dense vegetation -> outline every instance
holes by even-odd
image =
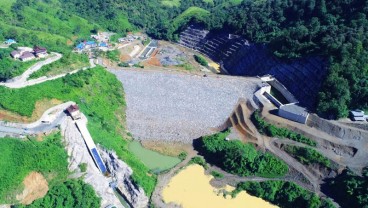
[[[317,143],[309,138],[297,133],[291,131],[285,128],[280,128],[273,125],[263,120],[260,115],[260,112],[257,110],[252,114],[251,119],[254,124],[260,133],[264,134],[271,137],[275,137],[286,138],[302,143],[315,147]]]
[[[316,109],[322,115],[333,118],[346,117],[348,108],[368,108],[368,72],[367,68],[368,58],[368,22],[367,18],[368,10],[368,0],[352,0],[348,1],[342,0],[331,1],[321,0],[298,1],[278,0],[267,1],[237,0],[227,0],[205,1],[201,0],[169,1],[145,0],[144,2],[128,0],[113,0],[109,1],[99,0],[88,1],[80,0],[61,0],[66,8],[72,8],[75,14],[80,14],[84,17],[93,19],[102,24],[107,24],[120,16],[126,16],[135,28],[145,29],[150,35],[160,39],[176,40],[181,29],[190,22],[201,22],[209,29],[217,30],[224,29],[243,36],[253,42],[269,44],[271,50],[275,56],[285,59],[290,59],[318,55],[325,57],[330,61],[329,73],[319,94],[319,102]],[[123,28],[128,28],[123,24]]]
[[[52,134],[44,138],[43,141],[37,141],[34,139],[23,141],[11,138],[4,138],[0,139],[0,182],[0,204],[14,202],[14,192],[21,189],[23,180],[30,172],[35,171],[40,173],[48,180],[49,186],[53,186],[65,180],[68,174],[68,169],[67,154],[61,142],[61,136],[60,133]]]
[[[197,156],[196,156],[192,158],[191,159],[188,163],[188,165],[192,164],[196,164],[200,165],[206,169],[208,169],[208,165],[205,160],[201,157]]]
[[[264,153],[256,149],[253,144],[247,143],[245,144],[238,140],[225,141],[225,139],[229,133],[229,131],[225,132],[222,132],[201,138],[200,143],[199,152],[204,155],[206,160],[217,165],[226,171],[240,176],[253,176],[251,175],[266,177],[277,177],[285,175],[288,171],[288,165],[268,152]]]
[[[327,158],[317,151],[311,148],[300,147],[288,145],[286,145],[284,149],[286,152],[290,154],[295,158],[302,163],[306,165],[315,164],[319,164],[326,167],[331,167],[331,161]]]
[[[93,188],[91,185],[85,183],[81,180],[68,180],[63,183],[59,185],[55,186],[49,190],[46,196],[40,199],[35,200],[32,204],[25,206],[16,206],[14,207],[31,208],[38,208],[61,207],[69,207],[92,208],[100,208],[100,198],[97,197]]]
[[[263,182],[243,182],[238,184],[236,188],[232,193],[233,197],[241,191],[244,190],[250,194],[259,197],[263,199],[279,206],[282,208],[292,208],[296,207],[301,208],[331,208],[335,207],[330,200],[321,199],[317,195],[306,190],[298,185],[290,182],[278,181],[267,181]]]
[[[357,207],[368,208],[368,167],[363,169],[363,176],[359,176],[348,170],[344,170],[343,173],[332,179],[327,179],[326,183],[322,186],[322,190],[323,190],[331,197],[335,199],[338,204],[342,207]]]
[[[0,14],[1,18],[0,27],[0,44],[6,39],[11,38],[16,40],[18,44],[8,49],[0,49],[0,81],[4,81],[15,76],[19,75],[27,69],[34,61],[23,63],[19,61],[15,61],[10,58],[10,52],[15,49],[17,45],[31,47],[35,45],[46,47],[49,51],[60,52],[65,56],[58,62],[46,67],[33,76],[36,77],[51,73],[51,68],[54,73],[59,71],[63,68],[75,68],[86,64],[85,57],[70,53],[74,45],[73,41],[89,37],[91,32],[101,27],[71,13],[67,10],[61,9],[58,0],[52,0],[43,1],[39,0],[5,0],[0,2]]]
[[[18,89],[9,89],[4,87],[0,87],[0,106],[4,109],[12,111],[25,116],[31,116],[34,109],[36,101],[55,98],[64,101],[75,101],[80,106],[81,110],[89,118],[88,128],[95,142],[100,144],[109,149],[115,150],[120,158],[126,162],[133,170],[134,172],[132,177],[136,183],[142,187],[149,196],[152,192],[156,182],[156,175],[147,174],[149,170],[141,161],[128,150],[128,141],[122,138],[122,134],[125,132],[121,124],[124,118],[124,113],[123,109],[125,105],[123,90],[121,83],[111,74],[100,67],[97,67],[92,69],[81,71],[75,74],[67,76],[63,78],[24,88]]]
[[[194,55],[194,59],[201,65],[207,67],[208,66],[208,62],[207,61],[203,56],[199,55]]]
[[[15,49],[9,48],[7,49],[0,49],[0,82],[2,82],[20,75],[31,66],[37,62],[35,60],[26,62],[22,62],[17,60],[12,59],[9,54]]]

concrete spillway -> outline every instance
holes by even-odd
[[[87,128],[85,123],[81,120],[76,120],[75,123],[80,132],[81,133],[87,147],[96,165],[100,171],[104,174],[107,172],[106,166],[105,166],[101,157],[96,148],[96,146]]]

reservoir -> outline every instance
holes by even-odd
[[[173,203],[180,205],[184,208],[198,208],[202,207],[221,208],[225,207],[228,208],[237,208],[241,207],[254,208],[278,208],[276,206],[259,198],[250,195],[244,191],[240,192],[234,199],[229,195],[225,197],[220,193],[221,189],[214,188],[210,184],[210,180],[214,177],[209,175],[205,175],[205,171],[202,166],[195,164],[196,165],[191,165],[182,170],[175,176],[171,180],[167,187],[163,191],[162,195],[165,202],[166,203],[174,202]],[[234,187],[227,186],[221,190],[231,191],[234,190]]]

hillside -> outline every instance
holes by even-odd
[[[265,43],[269,45],[269,49],[275,56],[287,61],[297,58],[319,55],[326,58],[329,62],[329,72],[318,95],[318,104],[313,108],[321,115],[328,118],[335,118],[346,117],[349,109],[356,108],[368,109],[368,74],[367,67],[368,53],[367,49],[368,41],[367,33],[368,29],[368,22],[366,16],[368,12],[368,2],[356,0],[348,1],[327,1],[323,0],[297,1],[276,0],[272,1],[254,1],[250,0],[240,1],[229,0],[207,1],[197,1],[193,0],[183,1],[166,1],[148,0],[144,3],[128,0],[113,0],[108,2],[100,0],[91,1],[87,4],[80,0],[61,0],[66,6],[73,8],[73,12],[87,18],[96,13],[104,15],[96,22],[101,23],[113,21],[121,15],[125,15],[132,24],[135,29],[143,29],[149,34],[159,39],[177,40],[178,34],[191,21],[179,21],[182,25],[177,25],[178,19],[188,13],[187,9],[193,6],[207,10],[210,14],[209,18],[191,18],[192,21],[200,22],[211,30],[225,30],[240,35],[254,43]]]
[[[359,131],[339,121],[323,120],[319,123],[295,125],[292,121],[269,119],[275,117],[264,104],[262,114],[249,114],[256,110],[255,93],[264,83],[254,76],[272,74],[299,100],[301,105],[325,118],[334,119],[346,117],[349,110],[359,108],[368,111],[368,0],[331,1],[321,0],[298,1],[282,0],[148,0],[141,1],[123,0],[0,0],[0,82],[5,82],[21,74],[42,59],[24,62],[11,58],[10,53],[20,46],[46,46],[51,58],[57,52],[60,59],[39,68],[30,78],[36,78],[48,75],[61,75],[31,86],[25,85],[18,89],[12,89],[5,83],[0,88],[0,123],[8,124],[7,116],[33,118],[42,103],[74,101],[88,120],[88,130],[98,146],[111,150],[133,170],[132,175],[126,175],[136,188],[142,188],[152,204],[157,190],[182,167],[195,162],[209,167],[207,172],[216,178],[216,185],[227,184],[238,185],[232,194],[244,190],[284,207],[291,207],[309,202],[305,207],[335,207],[324,194],[343,207],[349,206],[349,199],[356,208],[366,206],[368,202],[367,186],[368,156],[363,149],[368,142],[366,130]],[[0,164],[0,187],[0,203],[18,203],[14,193],[22,191],[21,182],[31,170],[42,174],[48,184],[48,194],[34,202],[30,207],[48,206],[87,207],[100,207],[99,201],[91,187],[80,181],[70,179],[67,163],[68,156],[60,139],[69,137],[58,134],[34,138],[29,136],[27,128],[21,127],[19,135],[27,137],[23,141],[14,139],[18,136],[1,139],[0,154],[7,159]],[[176,168],[163,172],[149,168],[129,147],[130,139],[155,142],[156,151],[166,155],[166,149],[179,151],[177,155],[182,161]],[[103,53],[93,47],[76,53],[72,51],[78,43],[91,39],[91,34],[101,31],[113,32],[109,47]],[[230,76],[221,76],[207,68],[210,63],[221,65]],[[190,64],[192,58],[197,71],[183,70],[185,64]],[[214,133],[226,127],[230,129],[223,134],[200,137]],[[179,63],[169,67],[160,61],[165,59]],[[15,39],[17,43],[7,47],[3,40]],[[311,113],[309,118],[311,122],[319,117]],[[91,69],[69,72],[91,65]],[[87,190],[84,200],[81,190]],[[134,63],[123,60],[126,56]],[[51,123],[52,128],[59,126]]]
[[[23,1],[8,0],[0,2],[0,13],[2,17],[0,24],[0,40],[2,41],[8,38],[17,40],[18,45],[14,45],[10,48],[0,50],[0,81],[5,81],[21,74],[29,67],[36,62],[22,62],[11,59],[9,55],[17,46],[23,46],[32,47],[36,45],[45,47],[50,51],[63,53],[64,57],[57,63],[63,63],[65,68],[73,64],[79,66],[85,66],[88,61],[85,57],[70,53],[77,40],[89,37],[92,30],[96,30],[101,27],[86,20],[78,16],[74,15],[63,9],[58,1],[47,1],[47,3],[42,1]]]

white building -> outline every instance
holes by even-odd
[[[280,116],[287,119],[304,124],[306,123],[309,115],[305,108],[298,106],[300,105],[294,104],[293,103],[291,104],[281,105],[279,108],[278,112],[279,116]]]
[[[368,115],[365,115],[364,111],[360,110],[353,110],[351,111],[350,112],[350,118],[354,121],[363,121],[367,120],[368,116]]]

